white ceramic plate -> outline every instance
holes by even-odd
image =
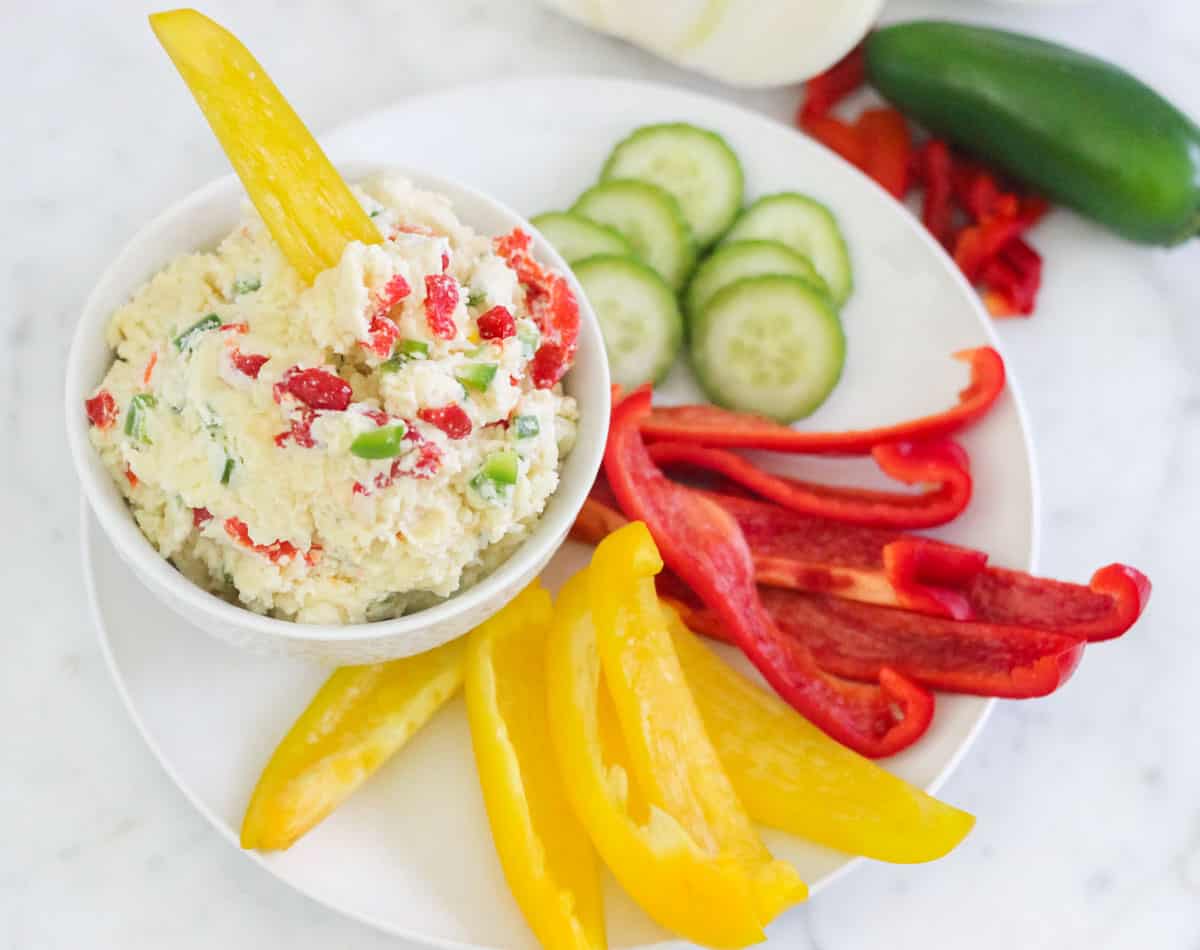
[[[337,155],[428,167],[493,194],[525,215],[566,206],[592,181],[611,145],[638,123],[686,119],[721,131],[744,160],[749,197],[786,188],[812,193],[833,208],[846,233],[853,257],[856,289],[843,314],[849,344],[844,380],[810,424],[822,428],[865,426],[923,414],[950,405],[967,374],[951,352],[996,340],[974,293],[910,215],[859,173],[783,125],[722,102],[660,86],[607,80],[545,78],[469,87],[408,102],[349,125],[328,142]],[[456,701],[339,811],[286,853],[254,859],[283,880],[329,907],[399,935],[438,947],[535,947],[505,886],[492,846],[477,785],[461,701]],[[82,531],[85,568],[104,650],[130,711],[155,754],[188,797],[232,843],[253,781],[272,749],[328,671],[301,662],[253,657],[187,626],[146,592],[119,560],[85,511]],[[970,508],[943,536],[987,549],[997,564],[1032,569],[1035,552],[1036,501],[1031,451],[1013,385],[986,419],[962,437],[973,461],[977,492]],[[981,727],[991,703],[971,697],[940,696],[934,725],[917,746],[886,764],[906,779],[933,790],[944,780]],[[770,833],[771,848],[796,864],[816,892],[854,862],[841,855]],[[643,946],[667,939],[612,884],[607,907],[613,948]],[[806,473],[830,479],[874,480],[869,462],[804,459],[797,463]],[[570,543],[555,559],[547,579],[553,586],[581,562],[587,551]],[[698,398],[681,367],[663,391],[675,400]],[[771,929],[784,946],[789,926],[786,916]]]

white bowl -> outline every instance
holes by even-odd
[[[66,421],[71,452],[85,496],[117,552],[159,599],[188,621],[219,638],[255,651],[310,657],[337,663],[362,663],[407,656],[433,648],[469,631],[508,602],[542,570],[564,539],[593,482],[601,462],[609,418],[609,376],[599,326],[590,305],[561,257],[524,219],[499,202],[458,183],[417,170],[363,162],[346,162],[338,167],[351,182],[382,172],[402,174],[420,187],[448,196],[460,218],[482,234],[502,234],[519,225],[534,236],[533,247],[537,258],[568,275],[579,303],[581,322],[577,362],[564,380],[565,390],[579,402],[580,418],[577,445],[562,465],[560,485],[528,538],[500,567],[477,584],[430,608],[393,620],[347,625],[308,625],[267,617],[231,604],[195,586],[158,553],[137,526],[126,503],[89,440],[83,402],[101,380],[114,358],[104,336],[111,315],[137,288],[178,255],[214,245],[235,226],[245,191],[233,174],[207,185],[166,210],[138,233],[104,273],[85,306],[72,343],[66,378]]]

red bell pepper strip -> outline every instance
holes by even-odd
[[[805,85],[804,97],[796,117],[797,124],[804,128],[806,121],[814,117],[825,116],[843,99],[863,86],[866,82],[864,49],[861,43],[827,70],[809,79]]]
[[[781,630],[806,646],[823,670],[848,678],[874,683],[882,668],[892,668],[931,689],[1013,699],[1046,696],[1066,682],[1080,661],[1085,644],[1079,640],[1051,632],[1027,628],[951,620],[837,599],[831,596],[782,590],[760,589],[763,604]],[[679,600],[677,585],[663,590],[680,606],[683,619],[692,630],[717,639],[730,640],[716,613],[698,605],[694,599]]]
[[[977,222],[1001,212],[1000,202],[1004,195],[993,173],[987,169],[975,163],[961,159],[954,160],[951,178],[954,198],[972,220]]]
[[[1014,238],[993,259],[985,263],[980,272],[980,281],[985,286],[984,300],[993,316],[1029,315],[1033,312],[1042,277],[1042,259],[1039,253],[1021,238]]]
[[[882,443],[938,439],[946,437],[974,422],[987,412],[1004,389],[1005,369],[1001,357],[993,348],[985,346],[956,353],[954,357],[970,364],[972,380],[960,393],[958,404],[948,410],[918,419],[872,429],[841,432],[815,432],[795,430],[760,416],[732,411],[709,405],[690,405],[654,409],[641,423],[642,434],[652,441],[683,442],[717,448],[747,448],[811,454],[864,455]]]
[[[648,448],[652,459],[661,467],[684,465],[719,473],[748,490],[791,511],[821,516],[848,523],[898,528],[923,528],[948,523],[965,509],[973,491],[968,458],[964,450],[954,442],[945,440],[923,443],[901,442],[876,445],[871,455],[883,473],[904,484],[933,484],[938,486],[920,494],[906,494],[818,484],[782,476],[760,469],[747,459],[731,452],[683,442],[653,444]]]
[[[857,128],[833,116],[825,115],[816,115],[803,120],[802,128],[812,137],[853,165],[865,171],[868,165],[868,144]]]
[[[886,190],[898,199],[903,199],[907,193],[910,182],[909,174],[911,162],[912,146],[908,124],[903,114],[893,108],[866,109],[858,118],[855,127],[865,149],[863,170]]]
[[[715,612],[738,645],[780,695],[827,734],[863,755],[876,758],[894,754],[912,744],[927,730],[935,703],[931,693],[887,667],[880,670],[876,685],[853,684],[820,671],[807,647],[779,631],[759,599],[750,552],[735,520],[712,500],[683,486],[670,482],[652,462],[637,428],[650,409],[650,388],[645,386],[626,397],[614,410],[605,456],[605,470],[613,490],[626,515],[645,521],[666,563]]]
[[[953,232],[952,178],[954,169],[953,161],[948,146],[942,140],[930,139],[921,149],[915,164],[918,176],[924,187],[922,210],[922,222],[929,232],[944,246],[950,246]]]

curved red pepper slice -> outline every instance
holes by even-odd
[[[609,482],[624,511],[646,523],[665,561],[713,610],[740,647],[779,694],[827,734],[864,755],[877,758],[893,754],[915,742],[927,729],[935,707],[932,694],[889,668],[880,669],[877,685],[854,684],[822,672],[805,646],[779,631],[759,599],[750,552],[735,520],[710,498],[668,480],[652,462],[638,431],[638,424],[650,410],[650,388],[645,386],[625,398],[614,410],[605,456],[605,467]]]
[[[1079,640],[1048,631],[984,623],[962,622],[795,591],[762,589],[759,596],[780,630],[804,644],[823,670],[848,678],[874,683],[881,670],[889,667],[931,689],[1005,698],[1030,698],[1048,695],[1066,682],[1080,662],[1085,644]],[[731,640],[715,613],[691,600],[680,600],[677,587],[666,587],[664,592],[682,605],[682,615],[690,629],[717,639]]]
[[[834,432],[798,431],[759,416],[731,411],[708,405],[691,405],[654,409],[641,424],[642,434],[654,441],[683,442],[718,448],[748,448],[810,454],[864,455],[882,443],[944,438],[974,422],[987,412],[1004,389],[1005,369],[1001,357],[993,348],[985,346],[956,353],[954,357],[970,364],[972,380],[960,393],[958,404],[944,412],[875,429]]]
[[[789,510],[854,524],[899,528],[923,528],[948,523],[964,510],[973,494],[968,455],[961,447],[947,439],[923,443],[901,442],[876,445],[870,453],[883,473],[904,484],[934,484],[939,486],[920,494],[905,494],[811,483],[764,471],[745,458],[728,451],[682,442],[663,442],[649,445],[650,456],[659,466],[688,465],[719,473],[750,491]]]

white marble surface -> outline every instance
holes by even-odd
[[[980,816],[978,828],[956,854],[932,867],[864,867],[776,928],[772,945],[808,950],[939,948],[1200,949],[1200,759],[1198,749],[1200,658],[1194,602],[1200,483],[1200,248],[1164,252],[1132,248],[1061,212],[1046,221],[1036,239],[1047,259],[1046,286],[1037,318],[1000,327],[1010,365],[1025,387],[1040,461],[1045,572],[1082,579],[1097,565],[1121,558],[1142,567],[1155,581],[1154,603],[1130,639],[1089,653],[1079,676],[1046,701],[1004,704],[943,794]],[[336,916],[293,893],[233,852],[184,800],[141,742],[108,680],[85,607],[78,561],[76,489],[61,431],[61,367],[79,306],[106,261],[149,214],[225,169],[226,164],[144,24],[147,3],[61,1],[6,6],[0,49],[0,117],[4,130],[0,183],[0,358],[0,512],[6,535],[0,583],[11,609],[0,649],[0,947],[11,948],[404,947],[401,943]],[[796,92],[736,93],[680,73],[625,45],[589,34],[525,1],[273,0],[252,4],[213,0],[204,8],[244,36],[318,131],[418,90],[493,76],[563,71],[656,78],[709,90],[784,118]],[[893,0],[889,19],[930,12],[995,22],[1066,40],[1124,63],[1200,118],[1200,10],[1193,0],[1117,1],[1043,11],[959,0]]]

